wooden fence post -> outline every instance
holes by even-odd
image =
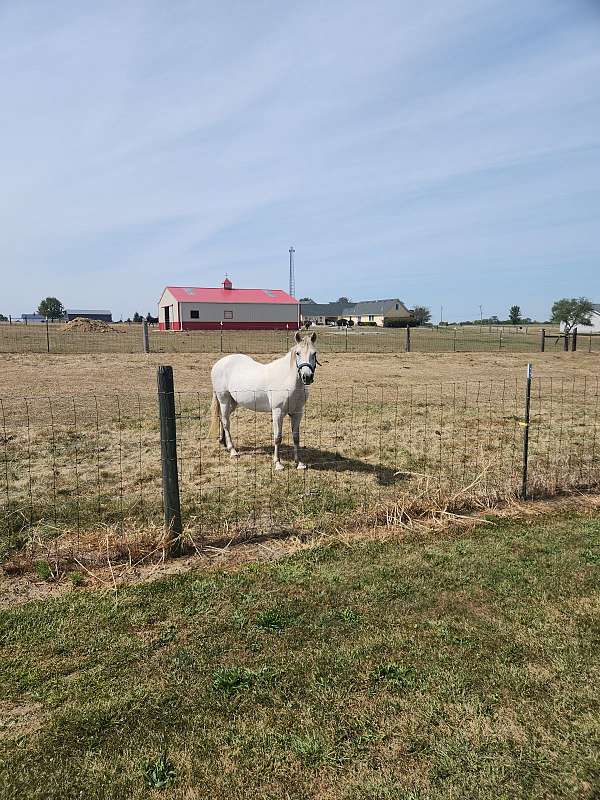
[[[542,328],[540,332],[540,352],[545,352],[545,339],[546,333],[544,328]]]
[[[150,353],[149,342],[149,337],[148,322],[144,319],[142,323],[143,345],[143,353]]]
[[[165,524],[165,541],[170,554],[175,555],[181,553],[182,547],[181,538],[182,526],[178,474],[175,405],[173,371],[172,366],[159,366],[157,372],[157,380],[160,426],[161,457],[162,475],[163,500]]]
[[[46,334],[47,352],[50,353],[50,346],[49,331],[49,327],[48,318],[46,318],[45,322],[46,330]]]
[[[574,352],[577,350],[577,328],[575,327],[572,333],[571,340],[571,351]]]
[[[565,331],[564,335],[563,344],[563,350],[566,352],[570,351],[569,350],[569,335],[570,334]]]
[[[407,323],[406,331],[405,348],[405,352],[411,352],[411,330],[409,325]]]

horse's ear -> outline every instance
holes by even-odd
[[[317,338],[317,333],[315,332],[314,331],[311,335],[310,339],[313,344],[314,344]]]
[[[295,335],[295,341],[298,343],[300,343],[302,338],[300,333],[298,330]]]

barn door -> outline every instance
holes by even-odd
[[[170,308],[171,307],[168,306],[164,307],[164,312],[165,330],[170,330]]]

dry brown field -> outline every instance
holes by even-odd
[[[1,355],[2,381],[0,397],[0,550],[7,554],[24,545],[41,551],[61,545],[82,557],[102,550],[104,537],[129,542],[161,528],[160,444],[156,394],[156,366],[171,363],[175,375],[180,485],[186,534],[194,542],[208,533],[229,536],[276,529],[312,530],[347,523],[352,518],[402,521],[406,515],[428,506],[458,512],[475,507],[490,507],[517,495],[521,486],[526,363],[533,361],[528,489],[534,495],[589,488],[600,482],[599,356],[579,353],[539,354],[324,354],[306,408],[301,435],[307,472],[292,469],[289,424],[284,425],[284,474],[275,474],[271,465],[271,425],[269,415],[237,410],[231,428],[240,457],[232,460],[209,434],[210,368],[220,354]]]
[[[559,379],[600,375],[600,353],[541,353],[405,353],[393,354],[367,353],[322,355],[315,386],[326,389],[354,386],[378,388],[401,387],[409,383],[446,383],[469,380],[494,380],[522,378],[527,362],[533,362],[535,376]],[[210,387],[210,368],[221,354],[131,354],[100,353],[79,355],[27,354],[0,354],[1,396],[55,394],[100,393],[107,391],[154,391],[156,384],[156,366],[169,363],[174,369],[176,389],[182,391],[207,391]],[[260,354],[253,357],[262,362],[271,360],[276,356]]]

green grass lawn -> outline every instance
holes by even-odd
[[[244,567],[234,572],[196,572],[122,590],[118,597],[77,588],[64,597],[2,612],[0,619],[0,797],[5,798],[231,798],[386,800],[433,798],[599,798],[600,790],[600,520],[565,515],[532,523],[501,523],[452,537],[320,547],[274,563]]]

